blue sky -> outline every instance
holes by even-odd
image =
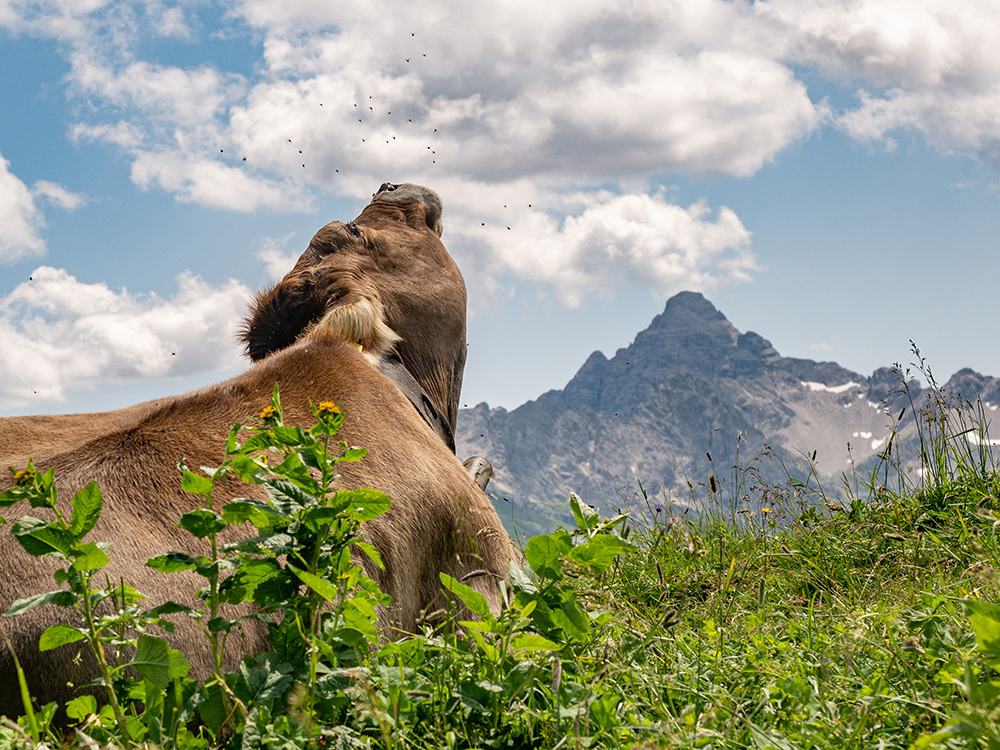
[[[438,190],[445,202],[445,240],[470,286],[469,354],[463,401],[513,407],[565,383],[593,350],[625,347],[678,290],[702,290],[740,330],[756,330],[784,355],[834,361],[864,374],[895,361],[910,362],[908,339],[915,340],[942,381],[962,366],[1000,376],[996,310],[1000,134],[1000,7],[886,0],[727,2],[408,3],[389,18],[370,3],[268,2],[0,2],[0,415],[108,409],[214,382],[246,366],[231,336],[251,290],[281,274],[322,224],[354,217],[381,181],[417,181]]]

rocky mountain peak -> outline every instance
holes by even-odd
[[[716,329],[734,332],[733,343],[738,334],[723,314],[703,295],[697,292],[683,291],[667,300],[664,311],[653,319],[647,330],[656,330],[663,329],[672,332],[685,329],[694,329],[706,332]]]
[[[865,477],[877,466],[894,429],[894,455],[915,456],[918,439],[912,411],[926,407],[920,383],[910,382],[904,394],[898,369],[879,368],[869,378],[836,364],[782,356],[766,338],[751,331],[742,334],[701,294],[686,292],[671,298],[652,324],[611,358],[594,351],[564,390],[554,390],[509,412],[481,405],[460,412],[457,436],[460,456],[485,455],[493,462],[496,474],[491,489],[503,519],[514,509],[523,528],[546,531],[545,518],[566,520],[565,497],[573,490],[589,503],[610,509],[624,506],[639,479],[651,495],[667,491],[683,505],[688,481],[704,481],[707,475],[736,460],[752,465],[761,481],[778,483],[819,473],[828,488],[841,486],[844,476]],[[1000,408],[1000,380],[962,369],[942,387],[946,393],[974,402],[981,397],[983,414],[989,421]]]
[[[563,391],[546,394],[545,401],[576,412],[585,407],[612,415],[627,416],[672,372],[682,369],[697,377],[714,378],[726,370],[741,341],[741,334],[716,307],[699,292],[681,292],[668,300],[662,313],[656,316],[648,328],[638,334],[630,346],[619,350],[609,361],[601,352],[594,352]],[[780,357],[766,340],[755,334],[744,334],[742,368],[748,372],[760,369],[750,361],[771,356]]]

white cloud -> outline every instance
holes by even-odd
[[[672,205],[662,194],[634,188],[666,172],[752,174],[788,144],[809,134],[828,116],[759,35],[750,5],[709,0],[621,5],[609,2],[500,3],[414,2],[389,15],[361,0],[333,5],[291,0],[276,8],[270,3],[236,3],[224,23],[248,23],[263,44],[264,55],[250,79],[206,64],[183,68],[143,59],[141,41],[149,36],[190,33],[189,19],[150,1],[145,22],[131,5],[49,11],[49,16],[73,19],[61,31],[70,51],[69,92],[90,104],[70,130],[72,139],[109,142],[121,148],[131,161],[131,180],[141,189],[163,189],[182,201],[225,210],[310,210],[315,189],[364,198],[383,180],[423,182],[440,190],[448,207],[449,248],[466,259],[472,285],[497,293],[499,276],[548,283],[565,302],[576,305],[587,293],[610,295],[631,282],[666,293],[682,288],[706,289],[747,278],[755,267],[748,230],[730,209]],[[499,231],[506,196],[537,207]],[[259,255],[275,277],[291,258],[272,246]],[[489,227],[476,226],[482,216],[492,217]],[[38,32],[45,12],[32,18]]]
[[[451,208],[445,238],[465,271],[474,310],[497,292],[494,275],[549,284],[566,305],[578,305],[587,294],[613,297],[628,284],[649,288],[665,296],[684,289],[709,290],[747,279],[757,267],[751,244],[751,235],[733,211],[723,206],[714,212],[701,202],[685,208],[668,201],[664,189],[652,194],[618,194],[607,191],[566,193],[554,198],[524,182],[502,187],[479,185],[477,190],[465,189]]]
[[[45,243],[40,234],[44,221],[42,214],[35,204],[33,195],[24,183],[10,171],[10,164],[0,153],[0,262],[11,263],[25,256],[43,254],[45,250]]]
[[[772,24],[788,59],[816,68],[825,76],[849,85],[859,84],[859,106],[843,113],[836,121],[847,133],[858,140],[894,143],[887,135],[896,129],[913,129],[922,133],[931,146],[941,151],[969,150],[1000,164],[1000,49],[996,42],[1000,29],[1000,5],[993,3],[955,3],[944,0],[827,0],[806,3],[795,0],[767,0],[754,4],[756,15]]]
[[[195,9],[149,0],[143,7],[85,0],[75,3],[9,3],[0,10],[0,24],[64,40],[70,63],[68,93],[85,103],[71,137],[113,143],[130,158],[132,181],[141,188],[166,190],[181,201],[232,211],[310,210],[316,190],[361,199],[383,180],[423,182],[445,197],[453,251],[467,258],[479,290],[498,290],[497,274],[549,283],[568,302],[638,282],[663,293],[679,288],[706,288],[747,278],[754,268],[747,229],[731,209],[673,206],[664,196],[633,188],[674,173],[752,175],[787,146],[832,123],[857,140],[895,146],[894,131],[916,129],[939,151],[967,150],[1000,163],[1000,4],[958,6],[945,0],[652,0],[623,3],[606,0],[499,1],[418,0],[386,9],[367,0],[327,3],[314,0],[235,0],[210,36],[223,37],[248,27],[264,51],[251,73],[230,73],[210,63],[181,67],[143,58],[146,38],[167,35],[191,38]],[[825,101],[814,102],[788,62],[814,69],[858,94],[858,105],[835,113]],[[505,197],[541,209],[506,222],[501,210]]]
[[[168,8],[164,8],[158,5],[156,7],[158,19],[155,25],[156,30],[160,36],[171,37],[182,39],[188,39],[191,35],[191,31],[186,22],[183,8],[179,6]]]
[[[103,284],[83,284],[64,270],[42,266],[0,302],[0,397],[9,409],[40,400],[64,401],[68,389],[88,388],[98,383],[119,383],[154,377],[176,377],[212,372],[234,366],[241,359],[234,338],[235,328],[244,312],[249,290],[234,279],[215,288],[187,271],[178,277],[178,293],[166,300],[154,294],[134,295],[123,289],[117,293]]]
[[[237,3],[224,23],[248,22],[263,41],[264,56],[252,81],[207,65],[183,68],[138,59],[144,37],[190,30],[182,11],[147,2],[145,22],[130,6],[54,8],[26,15],[35,33],[61,18],[73,19],[73,31],[60,32],[71,44],[70,91],[92,105],[72,128],[74,137],[109,141],[123,147],[134,161],[133,178],[139,186],[155,186],[202,205],[245,211],[267,206],[285,210],[307,208],[306,187],[322,187],[352,197],[371,192],[372,183],[401,173],[431,184],[441,176],[500,182],[523,178],[584,182],[644,179],[659,172],[751,174],[788,143],[809,134],[822,120],[826,110],[811,103],[803,85],[742,28],[754,21],[746,6],[717,0],[663,4],[568,3],[415,3],[396,8],[391,16],[361,0],[330,5],[290,0],[278,8],[269,3]],[[184,168],[170,169],[179,150],[186,156]],[[208,162],[224,163],[226,169],[209,169]],[[289,181],[299,188],[289,199]]]
[[[268,276],[272,281],[277,281],[283,278],[293,267],[301,252],[294,250],[286,250],[288,242],[295,236],[293,232],[281,238],[264,237],[260,241],[260,250],[255,253],[256,257],[265,263]]]
[[[77,209],[85,203],[86,199],[84,195],[77,193],[72,193],[57,183],[44,180],[38,180],[34,185],[31,192],[35,196],[39,196],[45,198],[58,207],[70,211]]]
[[[45,225],[43,213],[36,204],[36,198],[46,199],[59,208],[72,210],[82,205],[85,200],[83,195],[73,193],[56,183],[39,179],[30,190],[16,175],[10,171],[10,164],[0,153],[0,263],[12,263],[30,255],[44,255],[46,244],[41,232]]]
[[[155,186],[174,194],[177,201],[196,203],[207,207],[239,211],[252,211],[264,207],[289,210],[310,210],[312,198],[290,179],[274,180],[253,177],[236,167],[207,158],[192,157],[180,150],[169,151],[141,151],[136,153],[131,172],[132,181],[143,190]]]

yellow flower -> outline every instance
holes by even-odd
[[[333,401],[321,401],[317,407],[317,416],[321,418],[324,417],[329,417],[341,414],[339,407]]]
[[[15,472],[14,477],[15,485],[19,487],[31,484],[37,475],[37,472],[31,468],[26,469]]]
[[[761,508],[761,512],[766,513],[770,513],[772,512],[770,508],[768,508],[764,507],[766,508]]]
[[[263,409],[259,416],[262,421],[268,421],[272,420],[276,418],[277,411],[273,405],[269,405]]]

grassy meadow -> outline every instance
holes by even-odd
[[[375,634],[373,609],[381,600],[349,553],[360,523],[388,507],[377,493],[345,500],[334,488],[336,462],[365,458],[335,446],[339,410],[320,403],[312,430],[283,427],[276,393],[272,412],[229,436],[225,464],[208,473],[184,469],[177,477],[203,506],[180,523],[207,544],[204,559],[153,558],[161,570],[190,569],[205,577],[204,611],[143,611],[140,600],[100,580],[100,554],[115,552],[83,538],[97,503],[93,494],[73,501],[73,518],[64,519],[65,594],[11,607],[63,606],[81,621],[48,639],[53,649],[77,641],[106,652],[107,699],[78,698],[67,707],[68,725],[53,720],[57,707],[26,700],[29,711],[0,725],[3,747],[326,748],[845,748],[1000,747],[1000,611],[997,582],[1000,481],[982,408],[935,390],[910,407],[919,413],[917,460],[889,439],[878,467],[867,476],[844,476],[844,491],[835,498],[805,480],[765,485],[751,462],[690,480],[684,507],[635,488],[616,517],[600,519],[574,496],[570,501],[577,527],[531,538],[525,547],[526,566],[512,570],[505,610],[495,615],[466,583],[441,575],[455,607],[429,615],[423,633],[384,645]],[[199,616],[215,650],[240,622],[224,620],[222,603],[251,600],[271,618],[274,651],[246,661],[240,670],[198,684],[186,676],[185,660],[155,635],[174,617]],[[213,504],[212,484],[226,472],[266,485],[272,503]],[[54,502],[58,479],[32,467],[0,501]],[[249,522],[260,532],[250,543],[216,548],[214,534],[225,525]],[[22,519],[12,527],[30,553],[42,527]],[[91,616],[102,600],[116,602],[102,619]]]

